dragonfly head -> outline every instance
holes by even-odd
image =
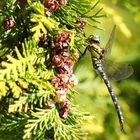
[[[91,35],[88,37],[88,41],[92,44],[100,44],[100,39],[99,35]]]

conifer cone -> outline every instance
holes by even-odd
[[[15,24],[13,18],[12,17],[8,17],[4,19],[3,24],[4,28],[7,29],[12,29],[13,28]]]
[[[44,8],[44,12],[47,17],[50,17],[52,15],[52,11],[48,8]]]
[[[66,95],[68,90],[68,86],[74,86],[78,84],[78,82],[75,76],[75,75],[71,74],[73,73],[73,68],[74,62],[72,62],[69,50],[69,43],[71,40],[71,36],[73,35],[69,32],[61,32],[57,34],[56,33],[53,44],[52,45],[52,58],[50,58],[52,65],[55,66],[57,73],[56,77],[55,78],[51,80],[51,84],[56,88],[57,88],[55,95],[55,102],[59,102],[60,103],[66,101]],[[68,111],[61,109],[60,112],[60,117],[65,118],[68,116]]]

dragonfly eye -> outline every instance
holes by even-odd
[[[100,44],[100,37],[97,35],[91,35],[88,37],[88,41],[92,44],[96,43],[94,44]]]

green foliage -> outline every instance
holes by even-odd
[[[97,1],[84,0],[80,0],[80,4],[79,1],[75,0],[69,0],[69,2],[68,6],[64,7],[62,7],[59,11],[59,8],[57,13],[57,10],[54,18],[70,28],[76,28],[78,31],[77,25],[73,22],[76,22],[76,19],[84,18],[86,21],[87,19],[86,24],[91,26],[95,28],[99,28],[95,25],[96,21],[98,24],[99,22],[98,18],[103,17],[105,17],[105,14],[101,14],[102,8],[98,9],[95,13],[96,14],[91,13],[92,10],[96,8],[100,1],[99,0]],[[67,10],[67,14],[65,14],[66,12]]]
[[[37,109],[36,112],[31,112],[32,118],[28,120],[28,124],[26,125],[25,126],[25,132],[24,139],[29,138],[30,138],[31,135],[36,135],[36,138],[34,139],[39,139],[43,137],[47,130],[52,130],[54,134],[54,138],[57,139],[78,139],[78,132],[75,125],[71,123],[70,125],[66,124],[67,120],[66,122],[62,122],[59,117],[59,115],[56,109],[54,108],[55,109],[45,110],[41,109]],[[48,135],[46,133],[46,138],[48,137],[49,139],[49,132]],[[71,134],[73,135],[70,135]]]
[[[95,2],[95,3],[88,0],[76,1],[78,0],[69,0],[67,5],[65,5],[53,11],[51,16],[46,16],[44,13],[44,1],[36,0],[13,0],[9,1],[3,0],[0,3],[0,53],[0,138],[4,140],[26,139],[41,140],[45,139],[48,140],[52,139],[59,140],[69,140],[73,139],[75,140],[82,139],[86,132],[81,130],[82,126],[86,119],[93,118],[87,113],[79,112],[79,108],[72,103],[71,107],[65,119],[60,116],[60,112],[63,101],[56,101],[56,92],[58,89],[51,84],[51,80],[56,76],[57,72],[55,65],[50,66],[48,61],[52,56],[54,52],[59,53],[53,50],[55,38],[57,34],[65,32],[70,34],[70,41],[68,43],[70,55],[70,59],[74,61],[74,63],[79,51],[85,48],[87,44],[84,29],[77,25],[76,21],[82,18],[88,20],[87,24],[90,25],[91,21],[96,23],[98,18],[104,15],[100,15],[101,9],[93,14],[89,13],[98,5],[99,1]],[[74,102],[74,94],[77,93],[72,86],[69,86],[67,98],[72,102]],[[40,44],[40,39],[44,34],[48,34],[48,42],[47,46]],[[49,107],[48,102],[53,103]]]
[[[31,32],[34,32],[33,39],[34,37],[35,41],[39,41],[39,37],[42,35],[42,31],[44,33],[47,33],[47,29],[50,33],[51,32],[54,30],[58,30],[58,25],[60,24],[53,19],[49,17],[45,17],[44,14],[44,6],[40,3],[42,2],[36,2],[32,3],[32,2],[28,0],[29,2],[29,6],[30,4],[31,10],[34,12],[31,15],[31,22],[35,23],[36,24],[35,26],[31,28]]]

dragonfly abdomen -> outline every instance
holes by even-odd
[[[101,60],[100,60],[96,58],[92,58],[93,65],[94,67],[98,72],[102,78],[104,82],[105,83],[108,90],[110,94],[113,101],[115,107],[117,111],[118,116],[120,124],[123,130],[123,125],[124,121],[122,113],[120,106],[118,102],[118,100],[115,94],[115,92],[114,92],[110,82],[108,79],[108,78],[105,72],[104,73],[104,69],[101,63]]]

